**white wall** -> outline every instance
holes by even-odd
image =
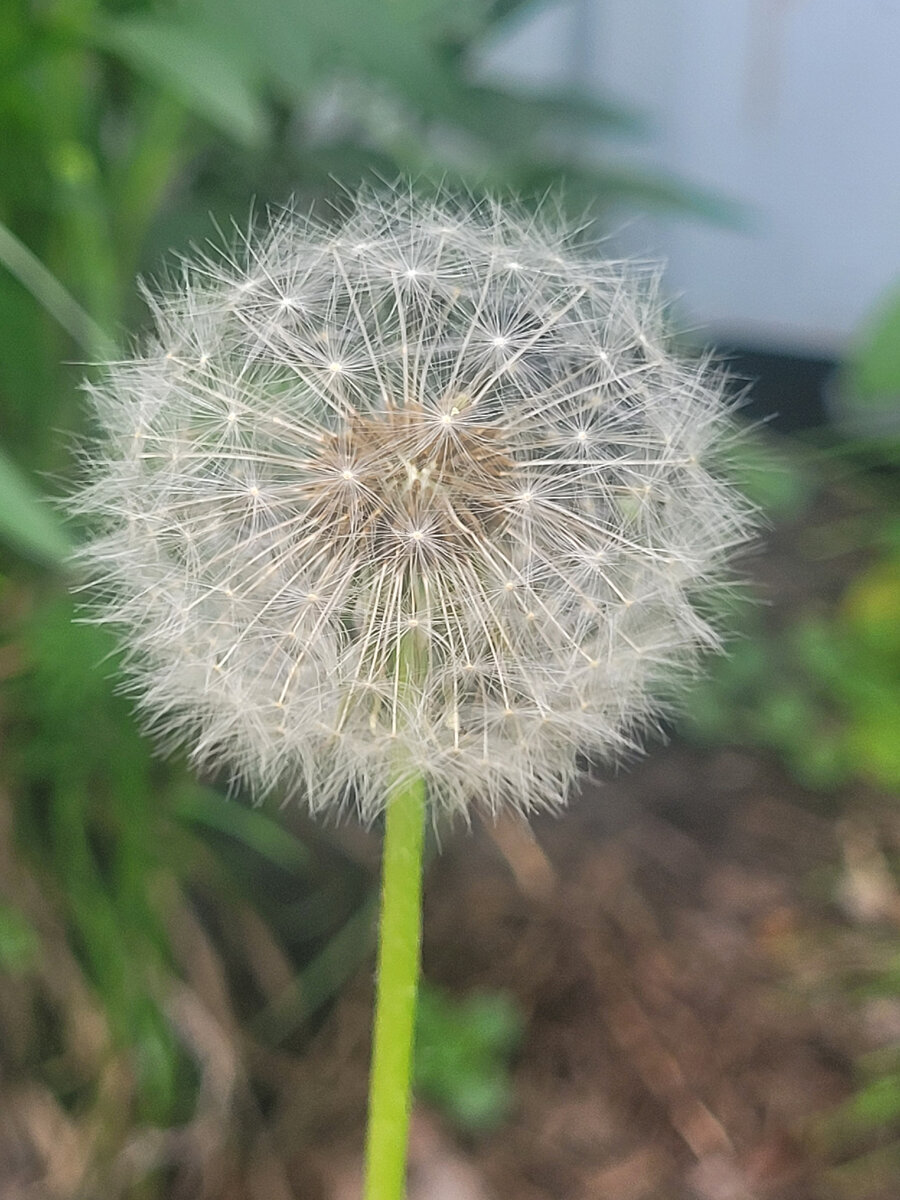
[[[900,0],[574,0],[541,15],[498,50],[493,66],[543,83],[580,81],[633,103],[649,115],[653,133],[638,153],[623,147],[621,154],[660,167],[741,202],[747,211],[743,230],[721,230],[687,220],[636,221],[625,234],[632,247],[667,258],[669,289],[681,293],[684,312],[714,335],[789,347],[837,351],[882,290],[900,277]]]

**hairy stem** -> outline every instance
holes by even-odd
[[[422,872],[425,806],[425,783],[420,777],[404,778],[395,788],[387,808],[383,859],[373,1056],[370,1082],[366,1164],[365,1200],[402,1200],[406,1193],[405,1175],[411,1099],[413,1042],[420,959]]]

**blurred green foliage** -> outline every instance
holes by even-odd
[[[128,699],[117,693],[117,654],[106,631],[74,622],[72,600],[56,596],[29,613],[14,630],[22,667],[6,684],[4,785],[15,789],[14,833],[17,852],[36,872],[85,977],[102,1002],[115,1044],[133,1050],[139,1118],[166,1125],[192,1101],[191,1068],[166,1012],[171,984],[186,969],[171,941],[182,912],[213,903],[225,920],[231,912],[256,909],[287,957],[303,962],[302,948],[311,937],[313,949],[327,941],[360,903],[366,876],[344,864],[342,888],[332,887],[333,863],[323,862],[274,814],[217,796],[182,770],[157,760],[135,724]],[[12,895],[0,910],[0,964],[23,972],[40,947]],[[311,905],[329,887],[330,911],[318,930],[292,928],[296,904]],[[319,983],[319,1004],[332,997],[340,979]],[[358,964],[367,948],[365,940],[348,960],[348,972]],[[245,1003],[258,1008],[252,986],[244,987]],[[229,972],[227,947],[218,947],[225,973]],[[298,968],[298,980],[307,994],[304,972]]]
[[[458,1002],[432,987],[423,987],[420,992],[417,1020],[415,1062],[415,1085],[418,1093],[439,1107],[462,1131],[472,1133],[487,1132],[498,1124],[509,1111],[512,1095],[508,1064],[522,1036],[522,1020],[512,1000],[501,994],[472,994]]]
[[[734,642],[727,656],[712,661],[708,678],[692,691],[685,719],[686,732],[705,742],[763,748],[775,753],[801,783],[810,788],[832,789],[859,778],[886,789],[900,789],[900,558],[899,554],[876,561],[853,582],[834,615],[802,615],[782,628],[768,633],[762,614],[748,610],[743,621],[742,639]]]
[[[70,551],[71,547],[55,515],[21,470],[0,448],[0,538],[21,553],[47,566],[60,566]]]
[[[28,667],[10,686],[9,740],[14,776],[29,798],[17,807],[17,844],[49,876],[73,943],[106,1006],[115,1033],[138,1047],[141,1093],[155,1119],[163,1121],[174,1108],[178,1082],[178,1057],[170,1028],[163,1017],[158,986],[169,965],[163,921],[154,903],[154,889],[162,872],[161,847],[169,861],[178,864],[178,850],[163,835],[159,814],[167,805],[166,787],[129,715],[126,701],[112,694],[107,675],[111,646],[100,630],[72,624],[71,604],[59,600],[44,607],[21,634]]]
[[[16,974],[25,970],[34,960],[38,951],[39,941],[38,934],[18,910],[8,905],[0,905],[0,971]]]
[[[900,287],[894,287],[876,306],[865,320],[849,353],[833,397],[836,416],[853,433],[877,437],[893,455],[895,466],[900,456],[900,305]]]
[[[895,291],[869,316],[835,379],[831,399],[835,412],[855,437],[825,434],[825,445],[818,448],[757,436],[747,440],[736,462],[746,492],[770,518],[805,523],[808,527],[794,570],[815,570],[815,559],[849,557],[842,598],[829,610],[801,611],[774,625],[757,606],[747,605],[740,623],[743,636],[730,646],[728,655],[712,662],[706,680],[693,691],[682,728],[703,742],[763,748],[775,754],[804,786],[831,790],[859,779],[889,791],[900,789],[900,495],[897,488],[900,456],[900,302]],[[846,495],[851,511],[824,522],[815,516],[816,501],[829,490]]]

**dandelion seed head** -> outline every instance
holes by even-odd
[[[324,812],[351,803],[368,820],[383,808],[400,763],[424,776],[435,807],[466,814],[474,803],[525,810],[559,804],[576,775],[580,753],[610,759],[633,751],[637,732],[719,636],[703,610],[752,521],[742,498],[712,465],[732,434],[724,382],[706,363],[683,360],[669,350],[656,274],[594,257],[559,229],[492,204],[465,208],[394,193],[362,195],[340,232],[289,211],[231,251],[196,260],[150,301],[156,330],[133,359],[112,364],[91,391],[101,433],[86,459],[91,477],[71,503],[96,530],[83,552],[97,617],[119,630],[138,707],[166,742],[185,745],[196,767],[226,773],[259,795],[277,788]]]

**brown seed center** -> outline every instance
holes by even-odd
[[[517,469],[502,429],[479,422],[463,402],[436,412],[416,403],[373,414],[353,414],[341,429],[334,432],[318,456],[318,469],[307,485],[313,518],[322,521],[336,534],[368,538],[379,544],[408,543],[410,553],[423,553],[449,540],[463,540],[471,547],[471,538],[493,533],[501,521],[503,504],[509,502],[510,482]]]

